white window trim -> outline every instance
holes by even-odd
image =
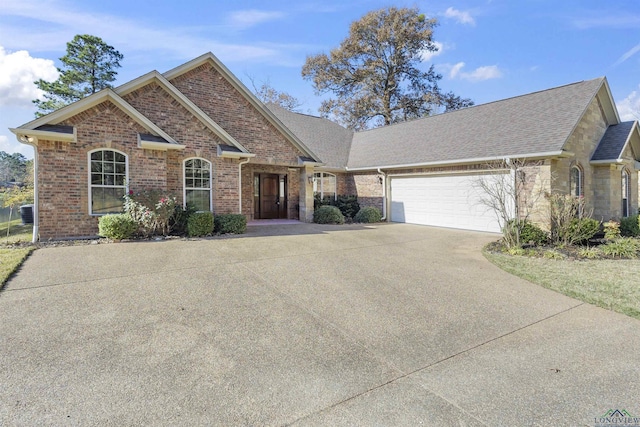
[[[314,182],[318,182],[318,178],[319,178],[319,185],[316,185],[316,187],[321,187],[315,193],[320,195],[321,200],[324,199],[324,176],[330,176],[334,178],[335,187],[333,193],[333,199],[337,201],[337,179],[336,175],[331,173],[325,172],[314,172]],[[315,176],[319,174],[320,177]]]
[[[110,151],[118,153],[125,157],[125,183],[124,185],[125,193],[128,193],[129,189],[129,156],[125,153],[119,150],[110,148],[104,147],[92,150],[87,153],[87,168],[88,190],[88,211],[90,216],[103,216],[108,214],[100,213],[93,213],[92,208],[92,187],[101,188],[120,188],[123,186],[92,185],[91,160],[91,154],[95,152],[102,151]],[[124,199],[123,204],[124,206]]]
[[[186,198],[187,190],[204,190],[204,188],[197,188],[191,187],[187,188],[186,183],[186,163],[187,161],[196,159],[201,160],[207,163],[209,167],[209,211],[212,211],[212,205],[213,193],[212,189],[213,183],[212,162],[204,158],[195,156],[193,157],[185,158],[182,163],[183,187],[183,208],[187,209],[186,208]]]

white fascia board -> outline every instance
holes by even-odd
[[[378,166],[351,168],[347,166],[346,171],[366,171],[382,169],[401,169],[438,166],[451,166],[480,163],[500,161],[510,158],[511,159],[530,159],[530,160],[561,157],[569,157],[573,155],[573,153],[562,150],[558,151],[537,153],[520,154],[503,156],[497,156],[481,158],[475,158],[441,161],[427,162],[408,164],[382,165]]]
[[[73,142],[77,142],[77,135],[75,127],[74,128],[73,134],[48,131],[10,128],[9,130],[17,136],[19,141],[28,145],[33,145],[23,141],[18,137],[23,136],[28,139],[31,138],[35,138],[34,142],[37,146],[37,141],[40,139],[54,141]]]
[[[183,150],[186,146],[181,144],[173,143],[165,143],[154,141],[147,141],[141,138],[140,134],[138,134],[138,147],[145,149],[158,150],[164,151],[171,150]]]
[[[256,156],[257,155],[253,153],[239,152],[235,152],[223,151],[218,153],[218,157],[223,158],[237,159],[244,158],[252,158]]]
[[[616,159],[598,160],[593,160],[589,162],[590,164],[595,165],[603,165],[616,164],[620,164],[624,163],[624,160],[620,158]]]

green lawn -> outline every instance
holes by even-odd
[[[547,288],[588,303],[592,304],[640,319],[640,260],[583,260],[579,261],[571,260],[562,260],[510,255],[485,251],[485,256],[493,263],[507,272]]]
[[[31,224],[22,225],[20,218],[9,222],[0,223],[0,290],[8,279],[18,268],[27,257],[35,248],[34,246],[17,246],[16,243],[26,243],[31,242],[33,226]],[[7,238],[7,229],[9,229],[9,235]]]

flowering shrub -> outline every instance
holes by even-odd
[[[154,190],[146,190],[134,195],[133,190],[124,196],[124,207],[125,211],[139,226],[139,233],[145,236],[161,233],[163,235],[168,235],[170,231],[170,226],[171,220],[174,215],[177,203],[177,199],[173,196],[166,195]]]

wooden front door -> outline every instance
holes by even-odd
[[[258,201],[258,206],[257,218],[262,219],[270,219],[287,218],[286,179],[286,175],[270,174],[259,174],[255,181],[259,188]]]

